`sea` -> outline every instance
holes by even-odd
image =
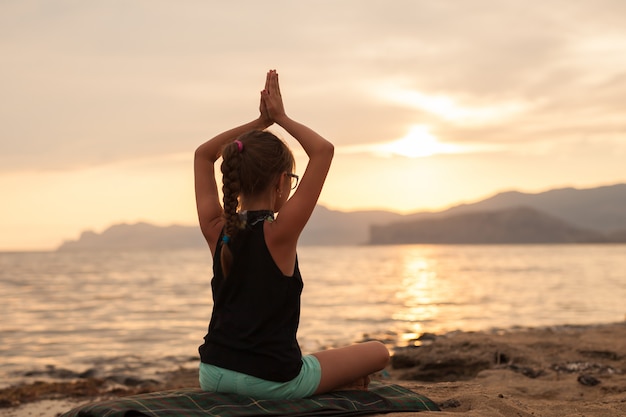
[[[302,246],[297,253],[305,284],[298,337],[304,353],[374,338],[385,341],[391,349],[398,346],[419,345],[419,337],[427,333],[440,334],[458,331],[499,331],[513,328],[600,324],[625,321],[626,313],[626,245],[409,245],[375,246]],[[163,371],[198,366],[198,349],[206,332],[212,306],[210,283],[212,262],[208,248],[168,251],[0,252],[0,388],[42,377],[69,374],[105,375],[122,373],[156,375]]]

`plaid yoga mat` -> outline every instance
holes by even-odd
[[[196,389],[184,389],[144,394],[84,405],[65,413],[60,417],[137,417],[141,416],[164,417],[201,417],[212,416],[229,417],[252,416],[350,416],[394,412],[438,411],[439,409],[430,399],[397,385],[375,384],[371,383],[369,391],[340,391],[297,400],[256,400],[249,397],[230,394],[209,393]]]

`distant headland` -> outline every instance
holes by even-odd
[[[476,203],[459,205],[440,212],[421,212],[404,215],[387,211],[335,211],[318,204],[300,239],[300,245],[353,245],[376,244],[519,244],[548,243],[626,243],[626,183],[586,189],[564,188],[533,194],[514,191],[500,193]],[[205,242],[197,226],[174,225],[165,227],[143,223],[114,225],[99,234],[92,231],[84,231],[78,239],[65,241],[57,250],[64,251],[119,249],[171,249],[205,247]]]

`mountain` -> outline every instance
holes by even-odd
[[[450,215],[445,217],[427,220],[417,220],[410,222],[400,222],[383,226],[372,226],[370,244],[407,244],[411,243],[448,244],[516,244],[539,243],[582,243],[603,242],[607,240],[604,235],[598,232],[578,228],[562,220],[529,207],[516,207],[493,211],[480,211]]]
[[[520,243],[541,242],[626,242],[626,183],[587,189],[563,188],[534,194],[515,191],[503,192],[481,201],[471,204],[462,204],[440,212],[430,213],[417,213],[408,215],[400,222],[383,225],[372,225],[369,243],[445,243],[470,243],[505,242],[509,240]],[[544,233],[531,234],[529,230],[522,234],[519,224],[543,225]],[[522,207],[532,208],[535,212],[521,210]],[[481,234],[475,225],[481,224]],[[410,231],[415,234],[409,239]],[[385,227],[391,230],[385,232]],[[508,238],[503,236],[510,233]]]
[[[81,234],[78,240],[65,241],[57,250],[64,251],[122,249],[127,250],[150,249],[173,249],[195,247],[200,247],[206,244],[198,227],[182,226],[177,225],[161,227],[142,222],[135,224],[118,224],[110,227],[100,234],[90,231],[86,231]]]
[[[380,210],[347,212],[332,210],[320,205],[316,207],[298,242],[303,245],[355,245],[371,243],[381,239],[388,243],[393,241],[390,233],[383,232],[388,227],[397,230],[405,227],[410,230],[412,222],[430,221],[441,230],[445,230],[444,221],[472,229],[471,219],[478,220],[480,212],[487,218],[496,219],[501,227],[514,224],[512,219],[505,223],[497,212],[504,211],[508,217],[519,215],[518,221],[528,221],[534,216],[536,222],[550,223],[555,235],[553,240],[568,234],[563,231],[569,227],[570,239],[586,241],[595,239],[590,235],[583,239],[586,233],[600,233],[607,241],[626,242],[626,184],[613,185],[587,189],[564,188],[533,194],[512,191],[500,193],[476,203],[459,205],[440,212],[420,212],[406,215]],[[125,224],[114,225],[100,234],[89,231],[83,232],[78,240],[65,241],[58,250],[81,250],[115,248],[163,249],[207,246],[197,226],[176,226],[160,227],[144,223],[131,225]],[[459,238],[461,232],[447,226],[449,236]],[[467,242],[476,243],[483,239],[474,234],[474,239]],[[512,229],[511,233],[520,238],[520,229]],[[455,217],[459,215],[475,213],[477,217]],[[548,222],[548,218],[565,223],[560,225]],[[533,214],[518,209],[522,207],[533,209]],[[497,233],[505,234],[507,230],[503,229]],[[403,243],[404,237],[396,242]],[[422,223],[421,228],[427,227]]]
[[[514,191],[503,192],[473,204],[465,204],[453,207],[438,214],[446,215],[465,213],[473,211],[487,211],[522,206],[532,207],[582,228],[608,233],[618,230],[626,230],[626,183],[587,189],[564,188],[533,194]]]
[[[119,249],[153,249],[207,247],[203,237],[198,226],[175,226],[161,227],[142,222],[135,224],[121,224],[113,225],[100,234],[90,231],[83,232],[77,240],[67,240],[57,249],[63,251]],[[383,211],[370,211],[348,212],[330,210],[324,206],[318,205],[315,209],[308,223],[299,240],[300,245],[346,245],[365,244],[369,238],[369,226],[376,222],[388,223],[401,220],[404,216],[400,214]]]
[[[331,210],[323,206],[317,205],[299,240],[299,244],[306,245],[352,245],[365,244],[369,239],[369,231],[370,225],[381,223],[383,224],[400,221],[405,218],[401,214],[385,211],[363,211],[347,212]]]

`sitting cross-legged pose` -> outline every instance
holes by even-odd
[[[331,143],[309,128],[286,116],[276,71],[272,70],[267,73],[260,100],[260,115],[257,119],[217,135],[197,148],[194,167],[196,200],[200,227],[213,256],[212,296],[214,305],[205,341],[199,348],[201,360],[199,374],[201,388],[206,391],[234,393],[260,398],[294,399],[341,389],[367,389],[369,375],[383,369],[389,363],[389,352],[381,342],[373,341],[323,351],[303,356],[296,337],[300,316],[300,298],[303,287],[296,250],[298,239],[316,205],[333,158],[334,148]],[[307,166],[298,184],[293,154],[284,142],[265,129],[274,124],[279,125],[297,140],[308,156]],[[220,201],[213,165],[221,157],[223,207]]]

